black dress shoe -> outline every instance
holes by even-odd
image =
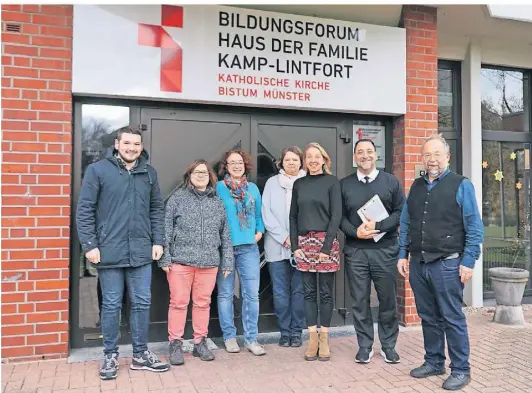
[[[444,390],[460,390],[468,384],[471,380],[471,379],[470,375],[464,374],[452,373],[445,381],[442,386]]]
[[[290,345],[290,337],[288,336],[281,336],[280,340],[279,341],[279,346],[284,347],[289,347]]]
[[[302,341],[301,336],[292,336],[290,340],[290,346],[293,347],[301,347],[302,345]]]
[[[445,374],[445,369],[438,369],[431,366],[425,363],[423,365],[412,370],[411,369],[410,375],[415,378],[426,378],[432,376],[442,375]]]

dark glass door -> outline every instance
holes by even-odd
[[[257,115],[252,117],[251,124],[252,146],[252,154],[256,159],[256,182],[262,195],[267,179],[279,173],[275,165],[285,147],[298,146],[302,151],[309,142],[317,142],[324,147],[331,158],[333,175],[337,173],[337,140],[341,127],[341,123],[313,118],[303,119],[299,117]],[[264,258],[263,239],[259,244],[261,254],[260,307],[261,318],[259,324],[259,331],[277,331],[277,323],[274,315],[272,286],[267,263]],[[343,325],[344,320],[336,314],[333,323]],[[343,293],[340,301],[343,303]],[[342,293],[342,289],[335,291]],[[335,301],[336,306],[339,301]]]
[[[174,190],[182,184],[182,177],[188,164],[193,160],[201,158],[208,160],[217,172],[220,160],[225,152],[232,149],[250,150],[250,116],[236,114],[201,112],[181,110],[141,109],[141,123],[147,127],[145,133],[146,147],[150,153],[151,164],[157,171],[161,190],[165,202]],[[153,266],[152,289],[152,304],[150,312],[150,341],[165,341],[168,337],[167,323],[168,319],[169,295],[168,281],[165,274],[154,262]],[[220,336],[221,332],[218,323],[217,297],[215,288],[212,298],[210,314],[211,320],[217,322],[209,324],[209,336]],[[185,338],[192,338],[191,308],[190,306],[185,331]],[[235,323],[239,325],[239,313],[240,307],[235,307]]]

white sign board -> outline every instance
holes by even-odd
[[[158,99],[189,102],[275,107],[398,115],[406,112],[406,37],[404,29],[228,7],[201,5],[74,5],[73,40],[73,94]]]
[[[381,126],[367,125],[353,124],[353,152],[356,144],[358,140],[363,139],[368,139],[372,140],[375,145],[377,154],[377,158],[376,167],[384,170],[385,166],[386,151],[385,146],[385,127]],[[353,167],[357,166],[353,158]]]

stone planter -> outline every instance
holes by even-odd
[[[529,271],[518,268],[497,267],[499,268],[489,268],[489,275],[494,292],[497,305],[493,320],[495,322],[508,325],[524,325],[525,321],[521,304],[525,288],[529,278]]]

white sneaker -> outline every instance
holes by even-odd
[[[261,345],[256,341],[253,342],[245,344],[246,349],[248,349],[253,355],[257,356],[261,356],[266,354],[266,352],[263,346]]]
[[[240,352],[240,348],[237,342],[236,338],[232,338],[225,341],[225,343],[226,351],[230,353],[236,353]]]

